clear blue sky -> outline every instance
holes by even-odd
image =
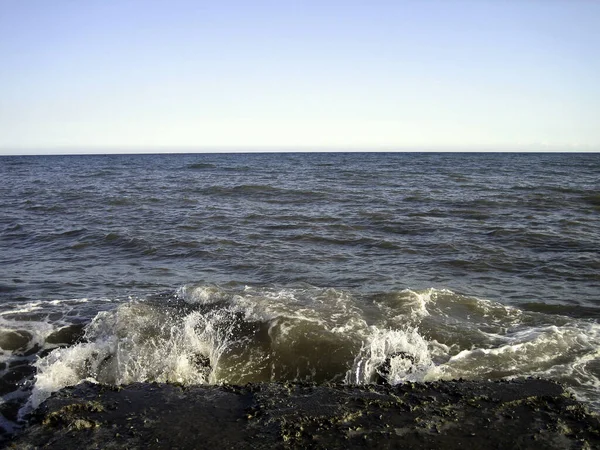
[[[544,148],[600,150],[600,0],[347,1],[55,0],[0,0],[0,149],[6,153],[28,148],[164,148],[267,147],[430,148]]]

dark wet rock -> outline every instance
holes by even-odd
[[[22,365],[9,369],[1,378],[6,381],[15,383],[20,381],[33,375],[36,370],[34,366],[28,365]]]
[[[8,445],[16,449],[49,448],[77,449],[86,448],[190,448],[427,448],[568,449],[600,447],[600,424],[597,416],[591,414],[557,384],[549,381],[531,379],[517,381],[495,382],[454,381],[420,384],[353,386],[279,383],[238,386],[204,386],[184,387],[176,385],[134,384],[123,387],[111,387],[86,383],[60,391],[44,403],[34,415],[28,428]]]
[[[19,409],[23,406],[23,399],[16,399],[14,400],[6,401],[0,405],[0,413],[8,420],[13,422],[17,422]]]
[[[36,371],[35,367],[28,365],[20,365],[20,366],[9,368],[0,378],[0,395],[5,395],[18,389],[20,384],[24,382],[28,379],[32,379]]]
[[[11,351],[19,350],[24,349],[32,338],[32,334],[27,331],[23,330],[7,330],[0,332],[0,348]]]
[[[45,357],[57,348],[59,347],[53,347],[51,348],[46,348],[40,351],[37,355],[40,359]]]
[[[9,382],[1,378],[0,379],[0,396],[3,396],[11,392],[15,391],[18,387],[13,382]]]
[[[41,350],[41,346],[40,345],[36,343],[33,347],[26,351],[18,352],[15,353],[16,356],[22,356],[27,357],[35,355]]]
[[[9,362],[9,366],[10,368],[27,365],[31,363],[32,362],[27,359],[15,359]]]
[[[84,324],[74,324],[63,327],[49,335],[46,339],[46,342],[50,344],[65,344],[70,345],[74,344],[83,337],[84,331]]]

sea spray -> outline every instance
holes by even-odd
[[[255,289],[247,287],[241,290],[228,291],[212,284],[181,287],[174,296],[150,298],[146,301],[135,300],[109,311],[100,312],[87,327],[84,341],[71,347],[56,350],[36,363],[37,374],[30,405],[37,407],[51,392],[84,380],[110,384],[122,384],[151,381],[190,384],[219,383],[239,383],[282,380],[310,380],[323,381],[341,379],[359,341],[348,337],[349,331],[364,325],[356,309],[347,305],[350,295],[332,289],[320,290],[314,288],[282,289]]]
[[[421,381],[433,364],[427,342],[415,328],[403,330],[380,329],[376,327],[371,327],[370,333],[367,337],[354,361],[352,369],[347,373],[346,382],[352,384],[386,383],[396,384],[406,381]]]
[[[36,364],[37,371],[36,382],[32,393],[31,404],[35,408],[51,393],[63,387],[85,380],[109,384],[122,384],[148,381],[199,384],[207,382],[211,365],[204,363],[214,356],[209,342],[203,341],[196,331],[198,316],[191,314],[179,320],[171,315],[142,302],[132,302],[119,306],[112,311],[99,313],[86,330],[85,341],[68,348],[54,350],[46,357],[39,360]]]
[[[373,295],[361,295],[350,291],[306,285],[278,286],[254,286],[197,284],[184,286],[175,291],[121,304],[108,311],[100,311],[87,327],[83,341],[69,347],[59,348],[36,361],[37,374],[30,404],[35,407],[57,389],[86,380],[117,385],[143,381],[174,382],[189,385],[281,381],[344,382],[352,384],[383,383],[397,384],[408,381],[432,381],[440,379],[498,379],[506,377],[541,376],[565,382],[578,396],[594,405],[598,404],[597,388],[600,377],[600,325],[592,321],[529,311],[440,289],[392,291]]]

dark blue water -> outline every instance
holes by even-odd
[[[318,286],[342,287],[367,291],[438,286],[516,304],[533,302],[598,307],[600,282],[600,156],[596,154],[571,155],[467,154],[241,154],[235,155],[179,155],[10,157],[0,158],[2,302],[99,295],[125,297],[192,281],[274,283],[306,282]]]
[[[295,154],[217,154],[0,157],[0,320],[4,405],[24,401],[32,391],[42,400],[48,391],[88,378],[115,383],[150,380],[195,383],[303,379],[372,382],[385,358],[393,360],[390,382],[456,377],[487,378],[540,375],[566,382],[584,401],[599,402],[600,368],[600,154],[392,154],[377,153]],[[3,427],[9,429],[15,418],[8,416]],[[396,357],[408,351],[413,359]]]

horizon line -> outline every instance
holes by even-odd
[[[600,153],[600,146],[525,144],[521,145],[513,144],[511,145],[452,145],[442,146],[438,145],[400,146],[354,146],[350,145],[328,146],[310,145],[294,146],[290,145],[244,146],[168,146],[164,145],[148,146],[105,146],[83,145],[24,147],[15,146],[0,148],[0,156],[31,156],[54,155],[150,154],[197,154],[220,153],[226,154],[263,153],[386,153],[425,153],[442,152],[465,153],[492,153],[496,152],[515,153]]]

